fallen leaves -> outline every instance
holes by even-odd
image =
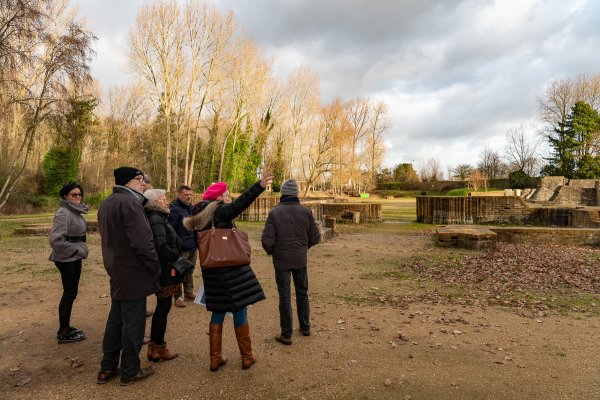
[[[418,293],[401,299],[399,303],[422,302],[433,304],[453,303],[482,305],[493,304],[514,307],[522,307],[536,309],[538,317],[545,315],[544,311],[554,306],[554,295],[596,294],[600,292],[600,269],[598,265],[600,250],[586,247],[551,244],[531,244],[498,242],[496,249],[487,249],[480,252],[445,258],[438,254],[424,255],[412,259],[401,267],[417,275],[416,280],[431,279],[461,288],[465,294],[458,296],[441,291]],[[443,317],[439,322],[445,324]]]

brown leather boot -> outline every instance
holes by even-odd
[[[242,359],[242,369],[248,369],[256,362],[256,358],[252,354],[251,340],[249,334],[249,326],[250,325],[246,324],[235,328],[235,332]]]
[[[157,362],[161,360],[167,361],[176,358],[178,355],[178,353],[172,353],[167,349],[166,344],[167,343],[161,344],[163,345],[154,344],[151,359],[151,361]]]
[[[210,371],[213,372],[217,371],[219,368],[227,363],[227,358],[222,357],[221,353],[222,345],[222,332],[223,324],[218,324],[210,323],[209,326],[210,357]]]
[[[153,359],[153,353],[155,345],[155,342],[151,341],[147,343],[147,357],[149,361],[152,361]]]

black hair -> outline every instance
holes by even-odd
[[[70,181],[62,187],[58,194],[59,194],[60,197],[64,199],[73,189],[78,188],[80,189],[83,198],[84,192],[84,190],[80,183],[79,183],[75,181]]]
[[[181,185],[177,188],[177,192],[180,193],[185,190],[192,190],[192,188],[190,186],[186,185]]]

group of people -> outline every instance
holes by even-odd
[[[268,173],[234,200],[230,196],[225,182],[217,182],[207,188],[198,204],[192,206],[192,189],[187,186],[179,186],[177,198],[169,205],[165,190],[148,188],[144,173],[134,167],[120,167],[114,170],[115,184],[112,194],[105,199],[98,210],[98,221],[104,265],[110,279],[111,305],[102,342],[103,355],[96,383],[104,384],[120,376],[121,385],[128,385],[154,374],[153,366],[141,367],[139,355],[144,339],[147,296],[154,294],[156,299],[146,357],[151,361],[171,360],[179,355],[167,349],[165,338],[168,316],[172,304],[185,307],[185,300],[195,298],[192,273],[181,274],[176,265],[182,261],[194,265],[197,253],[196,232],[215,228],[233,229],[235,220],[272,182],[273,176]],[[310,312],[308,294],[307,250],[320,241],[320,234],[311,211],[299,203],[297,182],[289,180],[282,185],[280,203],[270,211],[261,237],[262,245],[267,254],[272,255],[279,296],[280,333],[274,340],[285,345],[292,345],[293,325],[291,298],[291,279],[294,283],[300,334],[310,336]],[[242,369],[249,369],[256,361],[252,348],[246,307],[265,299],[265,294],[250,264],[201,269],[206,307],[212,313],[209,324],[210,371],[216,371],[228,362],[221,351],[223,324],[226,313],[232,313],[235,333],[241,357]],[[88,208],[82,203],[84,191],[80,184],[71,181],[60,190],[61,201],[49,238],[52,249],[50,260],[54,261],[61,274],[63,293],[59,306],[59,327],[57,338],[59,343],[77,342],[86,338],[84,331],[70,326],[71,308],[76,297],[83,259],[87,257],[85,214]]]

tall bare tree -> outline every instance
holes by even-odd
[[[183,33],[180,8],[175,0],[161,0],[154,3],[143,5],[139,12],[134,26],[129,35],[130,51],[130,61],[134,71],[146,85],[151,99],[164,116],[164,136],[166,143],[166,187],[169,191],[174,188],[173,161],[173,134],[178,135],[181,121],[174,118],[181,117],[181,92],[186,60],[183,50]]]
[[[305,197],[311,187],[317,180],[325,174],[331,171],[331,167],[334,163],[336,158],[336,139],[339,139],[345,128],[345,119],[346,117],[344,107],[338,98],[330,105],[324,107],[318,119],[319,123],[314,135],[307,139],[307,143],[306,149],[302,158],[302,171],[305,182]]]
[[[11,69],[10,63],[2,64],[3,76],[10,75],[11,84],[3,86],[3,91],[8,89],[9,106],[19,108],[22,113],[18,126],[19,142],[14,152],[0,190],[0,209],[4,207],[17,182],[25,170],[40,126],[54,113],[60,105],[68,100],[69,85],[76,87],[83,87],[91,81],[88,62],[92,53],[91,44],[95,37],[88,31],[70,8],[65,0],[48,1],[42,2],[28,2],[27,5],[39,11],[16,21],[21,24],[42,24],[43,30],[31,29],[24,25],[23,30],[31,32],[32,37],[24,38],[14,34],[4,34],[2,47],[13,50],[4,52],[5,59],[9,53],[16,54],[27,62],[20,64],[17,70]],[[9,2],[8,6],[21,6],[24,2]],[[14,32],[20,31],[12,25]],[[4,27],[11,25],[4,23]]]
[[[369,178],[368,186],[373,186],[376,181],[376,173],[381,167],[385,150],[383,139],[383,135],[389,127],[389,122],[387,118],[388,111],[386,103],[384,101],[380,101],[375,104],[371,111],[370,123],[367,134],[367,149],[366,147],[367,163],[366,168]]]
[[[419,176],[421,181],[425,182],[434,181],[438,181],[442,179],[443,173],[438,159],[434,158],[430,158],[423,162],[419,168]]]
[[[479,154],[478,169],[482,171],[489,179],[494,179],[498,178],[505,173],[505,166],[500,155],[497,151],[493,150],[489,147],[485,147]]]
[[[318,75],[307,67],[300,67],[291,74],[285,92],[287,96],[286,101],[286,107],[289,133],[289,137],[287,141],[290,152],[286,157],[288,161],[286,170],[284,171],[285,177],[289,177],[293,175],[293,167],[297,149],[302,147],[302,140],[307,130],[311,125],[311,121],[318,111],[319,103],[319,79]]]
[[[208,102],[212,101],[211,90],[220,83],[216,80],[220,76],[216,70],[221,68],[232,54],[230,50],[234,42],[234,36],[238,30],[232,13],[223,14],[216,7],[204,2],[190,1],[185,5],[184,14],[184,47],[189,55],[189,68],[187,74],[185,107],[183,112],[186,117],[186,127],[184,173],[184,183],[191,185],[193,178],[203,113]]]
[[[355,186],[358,182],[358,177],[360,173],[360,167],[358,160],[359,143],[366,135],[369,129],[369,118],[371,115],[370,108],[370,103],[368,99],[359,97],[349,102],[347,106],[348,119],[350,124],[351,132],[351,141],[350,145],[351,149],[351,158],[349,167],[350,167],[352,183]]]
[[[537,154],[537,150],[539,146],[539,140],[529,138],[523,125],[522,125],[517,128],[512,128],[507,131],[506,136],[507,143],[506,144],[505,154],[510,171],[523,170],[527,175],[532,176],[538,173],[540,165],[540,160]]]

